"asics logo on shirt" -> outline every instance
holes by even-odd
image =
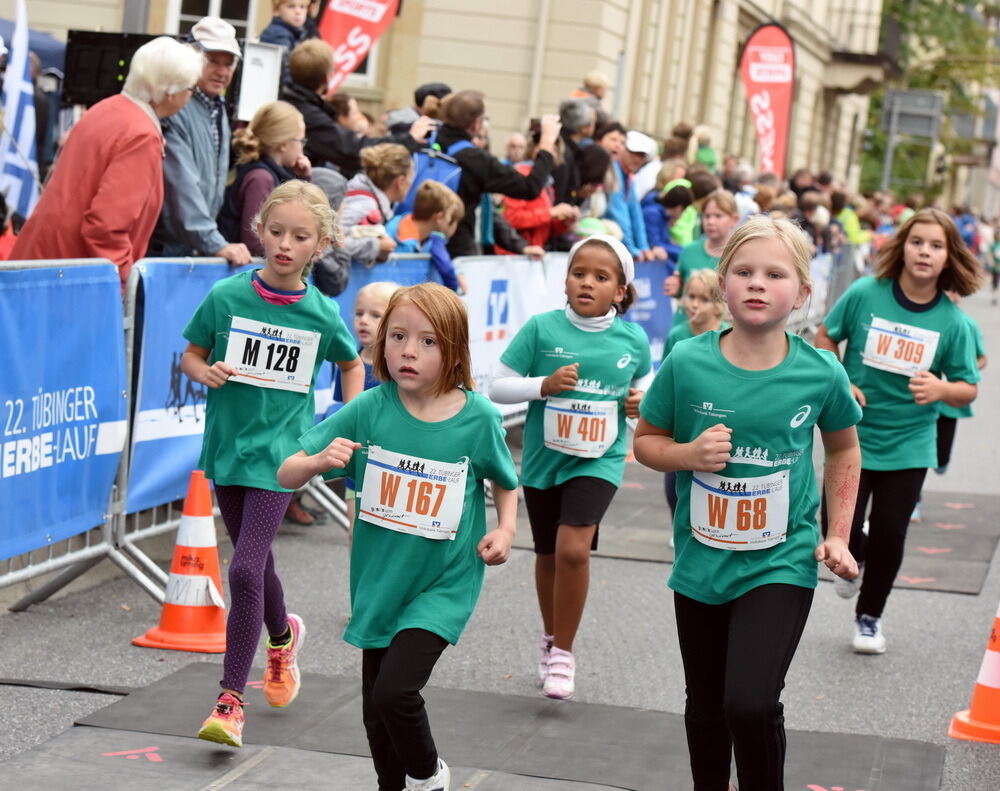
[[[627,366],[631,361],[631,356],[629,353],[625,353],[617,362],[617,368],[621,369]]]
[[[811,406],[807,405],[802,405],[790,421],[790,426],[793,428],[797,428],[808,418],[811,413]]]

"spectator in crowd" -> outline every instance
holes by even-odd
[[[814,179],[812,172],[807,168],[800,168],[794,172],[789,183],[789,187],[796,197],[800,198],[803,193],[810,191],[818,191]]]
[[[568,99],[559,105],[559,118],[562,125],[560,136],[563,154],[562,161],[553,169],[554,198],[555,204],[568,204],[577,206],[583,201],[579,193],[581,185],[579,166],[581,151],[585,141],[594,135],[596,117],[594,108],[582,99]]]
[[[611,119],[604,108],[604,100],[611,86],[611,82],[605,74],[599,71],[591,71],[584,78],[582,87],[571,92],[569,99],[582,99],[595,110],[595,125],[601,125]]]
[[[8,210],[8,206],[2,194],[0,194],[0,260],[8,260],[15,244],[17,240],[17,236],[14,232],[10,214]]]
[[[205,55],[205,65],[190,102],[174,116],[165,128],[166,152],[163,164],[164,202],[151,247],[152,254],[160,256],[220,256],[236,267],[250,262],[250,252],[244,243],[228,243],[218,228],[216,219],[222,205],[229,167],[231,131],[223,96],[231,81],[241,53],[233,26],[218,17],[204,17],[191,30],[192,41]]]
[[[344,245],[352,261],[367,267],[384,260],[396,249],[396,243],[386,230],[386,225],[393,215],[392,205],[406,197],[413,180],[413,166],[411,154],[404,146],[392,143],[384,143],[362,149],[361,156],[363,171],[355,175],[348,183],[341,211],[340,221],[344,236]]]
[[[814,183],[818,190],[828,196],[832,194],[836,187],[833,175],[828,171],[823,171],[817,175]]]
[[[168,37],[159,37],[141,46],[134,55],[121,94],[104,99],[93,106],[71,130],[47,186],[11,251],[10,259],[106,258],[117,266],[123,285],[134,262],[144,255],[163,203],[163,138],[160,121],[184,108],[201,73],[204,59],[200,53]]]
[[[627,144],[625,156],[631,159],[630,169],[634,168],[631,180],[633,188],[640,203],[649,193],[653,192],[658,178],[663,166],[658,156],[658,146],[652,138],[640,132],[632,131],[628,133],[632,138],[634,148],[639,149],[631,153]]]
[[[527,148],[527,141],[525,137],[522,133],[515,131],[510,134],[505,144],[505,154],[501,161],[503,164],[513,166],[525,160]]]
[[[260,42],[282,46],[282,84],[289,82],[289,72],[288,61],[290,52],[300,43],[311,36],[306,24],[309,19],[309,0],[272,0],[274,15],[271,21],[260,34]]]
[[[535,198],[524,200],[507,197],[503,198],[502,207],[504,217],[511,226],[528,244],[545,248],[553,237],[559,237],[569,232],[579,219],[580,211],[578,207],[566,202],[557,203],[554,187],[550,184],[544,187]],[[516,171],[526,176],[532,168],[532,162],[524,162],[515,166]],[[557,152],[556,163],[556,171],[561,167],[560,157],[566,157],[570,153],[564,147],[561,152]],[[580,193],[579,188],[574,191]]]
[[[855,245],[865,244],[871,240],[871,231],[863,228],[857,212],[849,200],[846,193],[836,190],[831,196],[831,215],[839,223],[849,243]]]
[[[452,93],[452,89],[446,83],[434,82],[421,85],[414,91],[414,106],[394,110],[388,113],[387,120],[388,132],[393,135],[406,134],[413,123],[422,116],[438,119],[440,104],[444,97]]]
[[[415,194],[412,212],[393,217],[386,226],[387,233],[397,245],[395,253],[429,253],[431,262],[440,276],[444,285],[462,294],[468,289],[464,277],[456,272],[450,255],[447,250],[447,240],[453,235],[464,212],[463,204],[454,192],[439,182],[429,179],[420,184]]]
[[[650,242],[667,250],[671,260],[677,261],[681,248],[693,241],[695,228],[698,222],[698,211],[693,207],[694,199],[691,189],[691,182],[686,179],[677,179],[666,184],[656,200],[664,215],[665,222],[661,223],[655,215],[647,221],[647,234],[655,233]],[[644,209],[644,215],[652,214]]]
[[[831,238],[829,224],[830,214],[825,202],[828,198],[820,192],[810,191],[803,194],[799,201],[798,212],[791,214],[791,219],[797,223],[805,231],[813,246],[816,254],[831,251]]]
[[[226,190],[223,206],[218,218],[218,227],[229,242],[243,242],[254,256],[264,256],[264,247],[256,232],[256,216],[266,197],[280,184],[296,178],[308,179],[311,174],[310,163],[303,153],[305,126],[301,113],[287,102],[275,101],[264,105],[258,109],[249,125],[234,134],[232,146],[236,154],[236,174],[233,182]]]
[[[625,147],[626,131],[624,127],[615,120],[599,127],[595,134],[595,142],[603,148],[610,156],[613,162],[617,162],[621,154]]]
[[[35,52],[31,51],[29,57],[33,90],[33,104],[35,112],[36,142],[36,155],[40,182],[44,184],[52,160],[50,143],[52,135],[52,117],[51,109],[46,92],[42,90],[39,81],[41,70],[41,60]]]
[[[739,179],[740,160],[736,155],[728,154],[723,158],[722,167],[719,175],[722,182],[723,188],[735,194],[740,190],[741,186]]]
[[[371,120],[359,108],[355,98],[346,93],[338,92],[329,97],[328,104],[333,110],[335,119],[338,124],[357,135],[365,135],[372,126]]]
[[[759,212],[765,214],[769,212],[774,200],[776,196],[776,191],[774,186],[767,184],[759,183],[754,194],[754,201],[758,206]]]
[[[686,162],[688,157],[688,141],[680,137],[672,136],[665,139],[662,149],[661,155],[663,159],[679,159]]]
[[[759,212],[760,208],[754,199],[756,188],[753,183],[753,169],[749,164],[740,162],[737,167],[735,177],[736,189],[733,193],[740,215],[740,223],[750,216]]]
[[[535,198],[548,181],[554,164],[555,145],[560,132],[560,125],[557,115],[546,115],[541,118],[541,131],[533,166],[527,175],[523,175],[513,168],[503,164],[487,151],[474,145],[456,152],[455,157],[462,170],[458,193],[463,202],[465,213],[447,247],[453,257],[478,254],[475,233],[475,211],[484,192],[524,199]],[[436,139],[442,150],[446,150],[461,139],[470,141],[484,131],[487,125],[485,97],[479,91],[462,91],[446,97],[441,110],[442,125]]]
[[[697,149],[695,155],[695,162],[702,164],[711,172],[715,172],[718,167],[718,156],[711,144],[711,135],[706,129],[697,135]]]
[[[323,100],[328,80],[333,71],[333,51],[322,39],[309,39],[296,47],[292,52],[289,61],[291,82],[284,87],[281,98],[296,107],[305,119],[307,141],[304,152],[314,167],[333,166],[349,179],[361,169],[360,152],[363,148],[381,143],[397,143],[405,146],[411,151],[419,150],[434,125],[434,120],[422,116],[411,124],[406,134],[379,138],[360,136],[337,122],[336,111]]]
[[[651,149],[655,154],[655,142],[645,135],[633,130],[626,134],[624,147],[617,162],[612,165],[616,176],[616,184],[614,190],[608,195],[608,206],[605,217],[615,222],[622,230],[622,242],[636,260],[640,261],[666,258],[666,251],[662,248],[651,249],[646,234],[645,225],[639,200],[631,180],[635,173],[649,157]]]

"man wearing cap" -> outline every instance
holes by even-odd
[[[640,132],[631,129],[625,136],[625,145],[613,167],[617,178],[617,187],[608,195],[608,206],[605,217],[617,223],[622,229],[624,243],[636,260],[666,259],[666,251],[659,247],[651,249],[648,242],[642,210],[634,182],[635,175],[648,161],[656,157],[657,149],[655,140]]]
[[[231,130],[222,95],[230,85],[241,52],[233,26],[218,17],[205,17],[195,24],[190,33],[191,43],[205,53],[206,63],[190,102],[165,125],[164,203],[151,246],[151,254],[161,256],[219,256],[236,267],[250,262],[250,250],[242,243],[228,243],[217,227],[216,219],[222,204],[229,166]]]

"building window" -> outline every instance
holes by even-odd
[[[169,0],[167,12],[166,32],[173,34],[187,34],[197,21],[206,16],[217,16],[234,25],[238,39],[255,38],[259,31],[255,31],[258,0]]]
[[[375,42],[372,46],[365,58],[351,74],[345,79],[343,84],[345,88],[355,87],[362,88],[375,88],[375,83],[377,68],[379,43]]]

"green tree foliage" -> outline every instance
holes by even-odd
[[[966,146],[956,139],[948,119],[955,114],[982,114],[975,86],[1000,87],[1000,48],[998,44],[998,23],[1000,19],[1000,2],[959,2],[955,0],[884,0],[882,23],[882,50],[892,54],[893,44],[899,42],[895,56],[901,75],[872,97],[868,126],[873,134],[869,135],[862,161],[862,189],[876,189],[880,184],[886,146],[886,134],[880,130],[880,118],[885,89],[942,91],[946,97],[946,109],[942,127],[941,141],[949,152],[961,153]],[[926,170],[927,147],[901,145],[894,158],[893,171],[907,181],[922,178]],[[900,191],[907,192],[921,187],[913,184],[904,186]]]

